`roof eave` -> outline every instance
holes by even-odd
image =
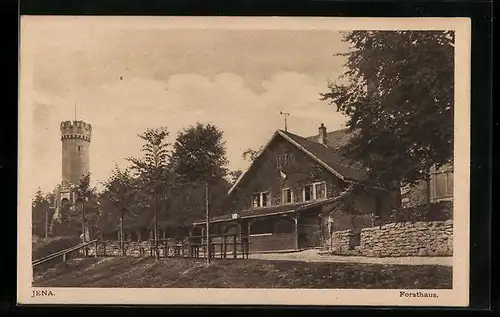
[[[344,176],[320,159],[315,155],[297,142],[281,131],[277,131],[278,133],[288,141],[297,147],[302,151],[312,158],[330,172],[342,180],[347,180]]]
[[[236,181],[228,191],[229,196],[238,185],[244,177],[249,171],[252,167],[255,161],[263,154],[265,150],[274,139],[279,132],[279,130],[277,130],[261,149],[257,154],[252,162],[246,170],[240,175]]]

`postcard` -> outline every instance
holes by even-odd
[[[386,306],[467,306],[469,301],[470,19],[459,18],[184,17],[65,16],[21,16],[20,35],[18,257],[18,304],[51,304]]]

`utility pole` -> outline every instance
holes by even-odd
[[[207,254],[206,258],[207,264],[210,264],[211,260],[211,252],[210,233],[210,229],[209,208],[209,188],[208,181],[206,181],[205,186],[205,194],[206,218],[206,246]]]
[[[154,211],[154,246],[155,258],[157,259],[159,258],[158,241],[158,224],[157,226],[158,220],[158,196],[157,189],[155,189],[154,200],[154,207],[153,205]]]
[[[82,226],[83,242],[86,242],[85,218],[85,204],[83,198],[82,201],[81,207],[82,209],[81,213],[82,219]]]
[[[45,239],[49,238],[48,237],[48,211],[50,207],[45,209]]]
[[[284,117],[285,127],[284,131],[285,130],[286,133],[287,129],[287,116],[291,115],[290,114],[285,112],[280,111],[280,115],[283,115]]]

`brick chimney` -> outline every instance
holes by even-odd
[[[327,145],[327,141],[326,136],[327,135],[326,128],[324,125],[324,123],[321,123],[320,127],[317,129],[319,130],[318,137],[318,142],[326,146]]]

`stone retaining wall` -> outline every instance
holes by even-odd
[[[352,230],[347,230],[335,232],[332,236],[331,250],[333,254],[350,255],[359,255],[375,257],[394,257],[417,256],[453,256],[453,223],[451,219],[446,221],[420,222],[393,223],[377,227],[365,228],[361,230],[359,245],[356,246],[353,242],[355,235]]]
[[[353,231],[351,229],[347,230],[337,231],[332,234],[331,241],[331,249],[334,254],[345,254],[349,253],[350,249],[351,239],[353,235]]]

